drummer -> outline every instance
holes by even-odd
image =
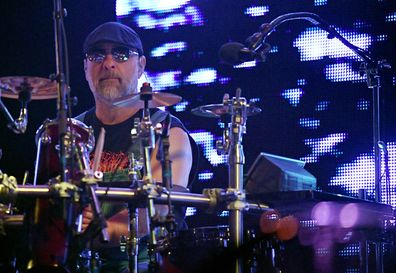
[[[85,77],[95,100],[95,106],[77,117],[82,122],[93,127],[96,139],[98,138],[101,128],[105,128],[105,138],[103,151],[100,164],[100,170],[104,172],[104,181],[129,181],[128,175],[129,157],[133,152],[134,158],[141,158],[139,142],[131,140],[131,129],[133,128],[135,119],[142,117],[141,103],[121,106],[114,106],[113,101],[139,92],[138,79],[143,75],[146,64],[142,43],[137,33],[128,26],[115,22],[107,22],[94,29],[86,38],[83,45]],[[102,211],[106,218],[110,242],[105,244],[95,240],[94,249],[98,251],[101,259],[106,261],[102,268],[102,272],[120,272],[127,271],[127,254],[120,251],[120,239],[122,235],[128,236],[128,213],[126,204],[102,202]],[[172,179],[174,187],[188,188],[193,162],[192,148],[194,143],[180,120],[172,115],[169,133],[170,146],[169,151],[172,170]],[[153,181],[162,181],[161,163],[157,156],[159,153],[157,144],[151,155],[151,164]],[[148,234],[148,222],[147,209],[139,209],[138,236],[142,238]],[[158,109],[151,109],[152,124],[163,121],[166,117],[167,113]],[[84,230],[93,219],[92,209],[88,206],[83,213],[83,228]],[[163,215],[167,214],[167,206],[156,206],[156,211]],[[185,213],[180,213],[176,217],[180,227]]]

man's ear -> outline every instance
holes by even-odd
[[[146,60],[145,56],[140,56],[138,62],[139,72],[138,70],[139,74],[138,73],[139,77],[139,79],[142,74],[143,74],[146,64]]]
[[[87,77],[87,61],[88,60],[84,59],[83,64],[84,69],[85,77]]]

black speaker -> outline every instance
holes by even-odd
[[[316,190],[316,178],[306,170],[304,168],[305,162],[300,160],[293,159],[271,154],[261,152],[258,156],[249,170],[245,182],[246,193],[255,194],[267,192],[285,191],[308,190]]]

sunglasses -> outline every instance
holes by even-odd
[[[139,57],[139,53],[135,50],[130,49],[126,47],[117,47],[110,49],[106,49],[96,48],[92,49],[87,53],[85,55],[88,60],[95,63],[102,63],[107,55],[111,54],[113,59],[117,62],[119,63],[126,62],[130,57],[135,55]]]

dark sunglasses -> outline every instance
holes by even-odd
[[[94,48],[87,52],[85,56],[89,61],[96,63],[102,63],[107,55],[111,54],[113,59],[117,62],[119,63],[126,62],[130,57],[134,55],[139,56],[139,54],[136,50],[130,49],[126,47],[114,47],[116,48],[108,49],[98,48]]]

